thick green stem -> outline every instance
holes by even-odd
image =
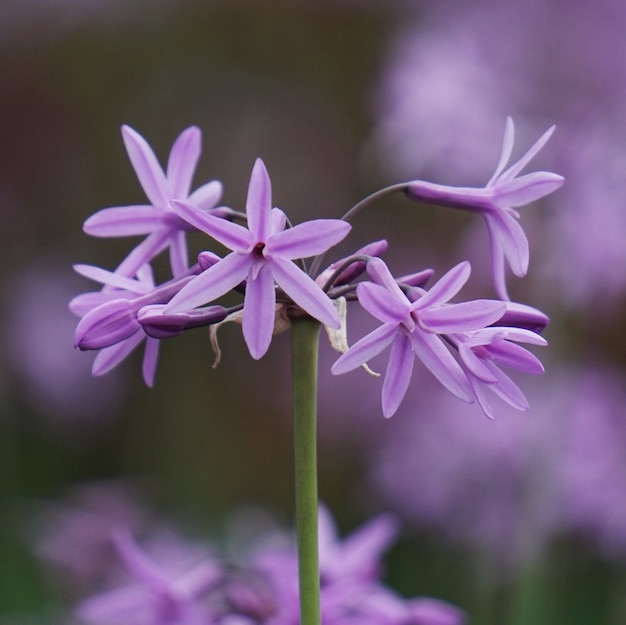
[[[295,475],[296,523],[297,535],[301,625],[320,625],[320,591],[318,545],[318,515],[316,429],[316,407],[318,343],[320,323],[309,318],[294,318],[292,322],[292,356]]]

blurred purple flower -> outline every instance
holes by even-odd
[[[145,139],[129,126],[122,126],[122,133],[128,156],[150,204],[107,208],[99,211],[85,221],[84,230],[87,234],[100,237],[118,237],[140,235],[148,235],[117,268],[116,273],[129,277],[133,276],[146,264],[165,249],[169,247],[171,269],[174,277],[180,277],[188,268],[188,256],[185,231],[193,229],[171,209],[170,201],[176,199],[185,200],[205,213],[215,208],[221,196],[223,186],[217,180],[206,183],[190,194],[191,183],[201,150],[201,131],[196,127],[191,127],[182,132],[176,140],[170,152],[166,173],[161,167],[155,155]]]
[[[286,215],[279,209],[271,207],[271,182],[262,159],[257,159],[251,175],[246,208],[249,229],[210,215],[185,202],[173,202],[177,212],[193,225],[234,251],[217,264],[202,273],[176,295],[165,309],[166,313],[182,312],[213,301],[246,280],[246,288],[243,312],[243,330],[244,338],[253,358],[261,358],[269,347],[274,326],[276,297],[274,281],[303,310],[326,325],[339,328],[340,320],[330,299],[312,279],[294,264],[293,260],[321,254],[343,239],[351,229],[350,225],[340,220],[314,220],[285,229]]]
[[[531,148],[515,163],[504,170],[510,158],[514,140],[514,123],[508,116],[500,159],[493,175],[484,188],[462,187],[453,187],[417,180],[408,183],[407,193],[411,198],[425,202],[477,212],[484,218],[490,236],[492,265],[495,287],[500,298],[508,300],[505,276],[505,261],[517,277],[526,276],[529,260],[529,247],[527,238],[517,221],[519,214],[513,209],[535,201],[553,192],[563,184],[563,177],[550,172],[536,172],[518,177],[518,175],[547,142],[554,130],[554,126],[547,130]]]
[[[391,349],[382,391],[382,408],[385,417],[391,417],[397,410],[408,389],[415,357],[419,358],[423,363],[448,390],[463,400],[471,402],[473,395],[468,380],[460,366],[442,340],[442,335],[477,330],[498,320],[504,314],[505,306],[503,302],[492,300],[477,300],[456,304],[448,304],[449,300],[455,296],[468,279],[471,270],[468,262],[461,263],[449,271],[429,290],[413,289],[416,299],[409,299],[401,290],[381,259],[373,259],[368,265],[370,275],[375,277],[377,284],[364,282],[357,285],[357,294],[361,305],[384,324],[361,339],[339,358],[332,368],[333,374],[341,374],[357,368],[391,345]]]
[[[117,625],[123,622],[132,625],[205,625],[209,621],[209,613],[197,599],[219,583],[222,576],[220,566],[211,559],[203,559],[182,572],[173,572],[165,565],[157,564],[139,547],[128,530],[117,529],[113,535],[114,544],[119,556],[138,584],[115,589],[92,597],[81,602],[78,606],[76,612],[80,620],[87,623]]]

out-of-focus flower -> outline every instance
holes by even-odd
[[[465,374],[443,341],[441,335],[481,329],[494,322],[504,314],[505,306],[503,302],[492,300],[478,300],[450,305],[449,300],[456,295],[469,277],[470,267],[468,262],[461,263],[447,273],[427,291],[414,289],[415,297],[411,299],[403,293],[381,259],[373,259],[368,266],[369,273],[378,283],[360,283],[357,288],[358,301],[369,312],[384,324],[355,343],[332,367],[333,374],[341,374],[357,368],[391,345],[391,349],[382,391],[382,405],[384,417],[390,417],[395,413],[407,391],[411,377],[415,357],[419,358],[423,363],[444,386],[459,398],[471,402],[473,394]]]
[[[547,130],[531,148],[515,163],[504,170],[510,158],[514,140],[514,127],[512,119],[508,116],[500,160],[493,175],[484,188],[462,187],[452,187],[419,180],[410,181],[407,186],[407,193],[411,198],[435,204],[452,207],[479,213],[485,221],[490,236],[492,264],[495,287],[500,298],[508,300],[505,277],[505,261],[516,276],[523,277],[527,274],[529,259],[529,247],[527,238],[517,221],[519,214],[513,209],[530,203],[550,194],[563,184],[563,176],[549,172],[535,172],[518,177],[519,173],[541,149],[553,133],[554,126]]]
[[[419,527],[437,531],[456,543],[477,545],[506,567],[514,569],[536,558],[551,537],[572,533],[598,546],[606,556],[620,558],[626,553],[626,458],[624,451],[626,436],[623,408],[626,397],[623,373],[599,366],[579,369],[552,370],[549,378],[536,378],[525,390],[532,404],[532,411],[521,420],[506,406],[499,407],[496,421],[468,419],[467,410],[461,411],[446,393],[435,395],[429,388],[420,387],[415,404],[420,406],[420,418],[400,421],[394,429],[383,433],[384,441],[371,461],[372,472],[367,494],[371,498],[373,484],[377,497]]]
[[[315,256],[324,252],[347,236],[351,226],[344,221],[331,219],[313,220],[285,229],[286,217],[282,210],[271,207],[271,181],[262,160],[257,159],[251,175],[246,208],[248,228],[210,215],[185,202],[173,202],[174,207],[189,223],[213,237],[233,251],[217,264],[202,273],[174,297],[165,309],[166,313],[182,312],[214,301],[246,279],[246,287],[242,321],[244,338],[253,358],[257,359],[263,356],[269,347],[274,326],[276,300],[275,283],[303,310],[326,325],[339,328],[340,321],[332,302],[316,283],[295,264],[292,260]]]
[[[191,183],[201,150],[201,131],[193,126],[182,132],[176,140],[170,152],[166,172],[161,168],[153,151],[143,137],[129,126],[122,126],[122,135],[129,158],[150,204],[107,208],[99,211],[85,221],[84,230],[87,234],[100,237],[118,237],[140,235],[148,235],[117,268],[116,273],[131,278],[143,266],[168,247],[173,277],[180,277],[188,268],[188,256],[185,232],[192,228],[171,209],[171,200],[185,200],[202,211],[207,212],[215,208],[221,197],[222,185],[217,180],[206,183],[190,194]]]

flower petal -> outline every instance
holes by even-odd
[[[151,388],[153,387],[157,364],[158,364],[158,358],[160,345],[160,341],[147,335],[144,351],[144,357],[142,363],[142,376],[146,385]]]
[[[261,261],[263,266],[256,272],[256,278],[247,280],[244,303],[242,328],[244,337],[251,355],[255,359],[260,359],[267,351],[271,342],[274,326],[276,302],[274,282],[270,263]]]
[[[515,133],[513,119],[509,116],[507,116],[501,154],[499,162],[493,175],[487,184],[486,187],[492,186],[505,167],[509,160],[511,155],[514,142],[514,137]]]
[[[97,212],[85,221],[83,225],[83,231],[87,234],[98,237],[121,237],[148,234],[159,228],[163,228],[166,224],[164,212],[160,210],[155,211],[154,207],[150,205],[135,205],[129,206],[105,208]]]
[[[170,263],[172,274],[175,278],[179,277],[186,273],[189,267],[188,255],[188,251],[185,233],[184,231],[175,231],[172,235],[169,249]]]
[[[415,355],[412,349],[410,337],[403,331],[397,333],[391,346],[388,364],[386,370],[382,391],[382,404],[383,414],[385,418],[389,418],[396,412],[406,393],[409,385],[413,369],[415,359]]]
[[[393,340],[398,330],[397,325],[389,324],[385,324],[377,328],[357,342],[332,365],[331,372],[335,375],[339,375],[350,371],[359,367],[384,350]]]
[[[410,302],[401,292],[398,294],[394,291],[390,291],[386,288],[377,284],[362,282],[357,285],[357,294],[359,302],[364,309],[379,320],[385,323],[401,323],[409,317],[411,306]]]
[[[169,199],[167,182],[162,169],[154,153],[144,138],[131,127],[124,125],[122,129],[123,140],[130,160],[142,187],[151,203],[156,207],[167,208]]]
[[[525,276],[528,270],[529,258],[529,245],[525,233],[515,218],[509,214],[503,211],[496,211],[485,215],[485,219],[492,242],[492,251],[497,242],[512,271],[516,276],[521,277]]]
[[[471,264],[467,261],[463,261],[451,269],[443,276],[420,298],[413,303],[412,308],[414,311],[439,305],[446,302],[457,294],[467,281],[471,273]]]
[[[269,237],[272,233],[271,204],[271,182],[266,168],[261,158],[257,158],[253,168],[249,184],[246,206],[246,211],[248,222],[248,228],[253,234],[257,242],[266,242]]]
[[[206,211],[214,208],[221,198],[223,189],[221,182],[217,181],[211,181],[201,186],[188,196],[187,202],[200,209]]]
[[[188,202],[173,200],[172,207],[179,216],[195,227],[209,235],[233,251],[244,253],[249,251],[256,241],[250,231],[244,227],[219,217],[214,216],[197,208]]]
[[[187,198],[191,186],[192,180],[201,152],[201,132],[198,127],[192,126],[183,131],[178,137],[172,147],[170,153],[167,166],[167,180],[169,184],[169,196],[173,199],[182,199]]]
[[[541,375],[545,372],[544,367],[537,357],[528,350],[518,345],[507,340],[495,342],[488,346],[488,352],[493,356],[493,361],[499,365],[514,369],[529,374]]]
[[[163,310],[165,314],[184,312],[211,302],[225,294],[245,279],[251,264],[251,259],[246,255],[231,253],[214,265],[210,267],[196,277],[172,298]]]
[[[274,278],[278,284],[295,303],[306,312],[326,326],[337,329],[342,325],[332,301],[322,289],[309,276],[296,266],[293,262],[279,258],[272,258],[271,262]]]
[[[549,128],[544,133],[537,141],[522,157],[500,176],[498,182],[505,182],[516,177],[519,172],[526,166],[543,147],[551,137],[556,127],[554,125]]]
[[[467,378],[460,366],[438,336],[417,330],[411,334],[413,351],[422,362],[441,383],[445,388],[464,401],[472,403],[472,392]]]
[[[116,268],[115,272],[128,277],[136,275],[140,268],[148,263],[168,246],[170,238],[170,232],[167,230],[158,230],[147,237],[140,244],[136,246],[120,265]]]
[[[273,255],[279,255],[284,258],[291,259],[308,258],[323,253],[346,237],[351,229],[351,224],[338,219],[319,219],[302,223],[274,235],[267,241],[267,250]]]
[[[505,311],[505,304],[499,300],[474,300],[455,304],[450,304],[419,311],[417,315],[420,327],[426,331],[438,334],[447,334],[470,331],[480,329],[500,319]]]
[[[549,172],[534,172],[523,176],[519,177],[498,185],[494,197],[494,202],[499,206],[505,208],[511,207],[512,208],[527,205],[552,193],[562,186],[564,182],[563,176]]]
[[[137,280],[122,276],[114,272],[108,271],[95,266],[82,264],[76,264],[72,267],[78,274],[105,285],[125,290],[137,295],[147,293],[154,289],[154,285],[149,283],[143,283]]]
[[[127,357],[146,337],[144,330],[138,330],[135,334],[116,344],[100,350],[94,360],[92,367],[92,374],[95,376],[100,376],[110,371]]]

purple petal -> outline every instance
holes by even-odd
[[[477,378],[482,382],[487,383],[493,383],[497,381],[484,359],[478,357],[467,343],[461,342],[458,347],[459,355],[463,363],[471,374]]]
[[[467,302],[452,304],[421,310],[416,313],[420,327],[427,331],[438,334],[449,334],[470,331],[482,328],[491,324],[500,319],[505,311],[505,304],[498,300],[474,300]]]
[[[525,154],[505,172],[500,176],[498,182],[505,182],[516,177],[519,172],[526,166],[543,147],[548,142],[555,129],[554,125],[549,128]]]
[[[98,237],[121,237],[148,234],[157,229],[165,227],[164,212],[150,205],[135,205],[129,206],[106,208],[99,211],[86,220],[83,225],[83,231],[87,234]]]
[[[145,383],[148,387],[152,388],[154,384],[154,381],[158,360],[160,341],[152,337],[148,336],[146,342],[142,364],[142,375]]]
[[[172,203],[172,207],[178,215],[193,226],[209,235],[228,248],[234,251],[242,253],[249,252],[256,242],[251,232],[242,226],[205,212],[186,202],[175,200]]]
[[[448,390],[461,399],[471,403],[472,395],[468,380],[460,366],[438,336],[416,330],[412,335],[414,352],[422,362],[441,383]]]
[[[536,356],[526,349],[514,343],[507,341],[499,341],[488,346],[488,352],[493,356],[493,361],[499,365],[514,369],[529,374],[539,375],[544,373],[544,368],[542,364]]]
[[[415,355],[412,350],[411,341],[407,334],[403,332],[398,332],[392,344],[382,390],[382,404],[383,414],[385,418],[389,418],[396,412],[406,393],[409,385],[413,369],[415,359]]]
[[[498,321],[497,325],[502,326],[514,326],[521,329],[523,328],[536,333],[543,331],[550,321],[548,316],[541,311],[533,307],[524,304],[509,302],[505,302],[506,306],[506,311],[502,318]]]
[[[520,207],[531,203],[552,193],[562,186],[564,182],[564,178],[557,174],[549,172],[535,172],[498,185],[494,197],[494,201],[498,207]]]
[[[127,621],[129,615],[144,609],[151,596],[146,589],[135,587],[122,588],[100,594],[82,601],[77,606],[76,613],[79,618],[88,622],[101,623],[122,622]]]
[[[231,253],[214,265],[210,267],[196,277],[175,295],[164,309],[164,313],[168,314],[187,311],[202,305],[207,304],[222,296],[236,286],[246,277],[252,261],[249,256]]]
[[[271,182],[265,166],[261,159],[257,158],[253,168],[250,180],[246,204],[246,211],[248,222],[248,227],[257,241],[265,243],[272,233],[271,204]]]
[[[151,203],[157,207],[167,208],[169,199],[167,182],[164,174],[150,146],[140,134],[125,124],[122,128],[123,139],[130,160],[143,189]]]
[[[185,233],[182,231],[176,231],[171,238],[169,252],[172,275],[176,278],[181,276],[186,273],[189,267],[187,243]]]
[[[391,292],[386,288],[377,284],[362,282],[357,285],[357,294],[359,302],[364,309],[381,321],[388,323],[394,323],[398,324],[404,322],[409,317],[411,304],[398,288],[399,293]]]
[[[302,223],[274,235],[267,241],[267,249],[270,254],[275,254],[287,259],[308,258],[323,253],[346,237],[351,229],[351,225],[344,221],[336,219],[320,219]]]
[[[92,375],[97,376],[105,374],[116,366],[128,356],[146,337],[144,330],[138,330],[135,334],[123,341],[99,351],[92,365]]]
[[[201,132],[199,128],[193,126],[188,128],[180,134],[173,145],[169,156],[167,168],[167,178],[169,185],[170,197],[173,199],[182,199],[187,198],[191,186],[192,180],[201,152]]]
[[[79,322],[76,328],[74,339],[74,345],[82,350],[102,349],[123,341],[134,334],[140,327],[136,317],[136,309],[128,299],[116,299],[101,305],[87,313]]]
[[[78,274],[105,285],[129,291],[135,294],[144,294],[150,292],[154,287],[152,284],[142,283],[137,280],[126,277],[92,265],[77,264],[72,267]]]
[[[313,280],[292,262],[278,258],[272,258],[271,262],[274,278],[278,284],[293,301],[303,310],[326,326],[339,329],[341,322],[332,301]]]
[[[221,198],[223,189],[222,184],[218,181],[212,181],[201,186],[188,196],[187,202],[200,209],[206,211],[214,208]]]
[[[487,386],[491,391],[510,405],[515,408],[522,411],[527,411],[529,407],[528,401],[519,387],[504,373],[495,365],[491,364],[493,376],[497,378],[497,383]]]
[[[254,279],[248,279],[246,286],[242,327],[245,340],[251,355],[255,359],[260,359],[267,351],[271,342],[274,327],[276,299],[272,268],[267,261],[257,261],[262,263],[261,268],[257,271]]]
[[[332,365],[331,372],[335,375],[339,375],[350,371],[359,367],[383,351],[393,340],[398,330],[397,325],[386,324],[379,327],[358,341]]]
[[[468,280],[471,273],[471,264],[467,261],[463,261],[451,269],[443,276],[428,290],[424,296],[414,302],[412,306],[412,310],[418,310],[443,304],[456,295]]]
[[[167,230],[161,230],[151,234],[132,250],[123,262],[116,268],[115,272],[121,275],[128,276],[134,276],[138,272],[140,268],[148,263],[168,246],[170,238],[170,232]]]
[[[503,254],[511,268],[512,272],[518,277],[522,277],[526,275],[528,269],[529,257],[529,245],[525,233],[515,218],[509,214],[502,211],[496,211],[484,216],[490,236],[498,242]]]
[[[492,177],[489,181],[486,186],[490,188],[504,169],[510,158],[514,142],[514,137],[515,133],[513,120],[509,115],[506,120],[502,149],[500,159],[495,171]]]
[[[136,294],[125,292],[121,292],[117,289],[112,291],[99,291],[83,293],[73,298],[69,304],[69,310],[75,315],[82,317],[95,308],[109,301],[126,298],[127,299],[133,299]]]

